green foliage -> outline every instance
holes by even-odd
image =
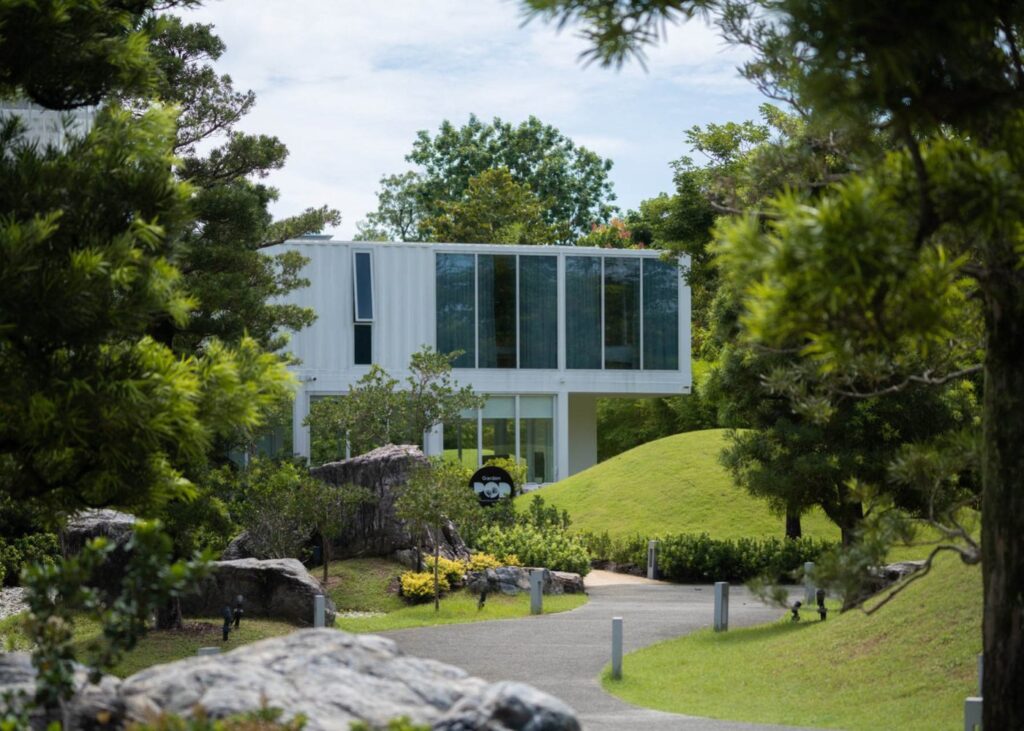
[[[590,570],[589,557],[583,542],[560,527],[550,526],[543,529],[530,525],[518,524],[509,528],[494,526],[485,527],[477,540],[477,548],[495,555],[503,555],[514,554],[524,565],[578,573],[585,576]]]
[[[398,389],[399,381],[375,364],[352,386],[345,397],[318,400],[312,404],[306,422],[311,427],[311,462],[321,464],[344,457],[344,445],[347,438],[353,454],[359,454],[389,443],[421,443],[425,431],[436,424],[455,421],[463,410],[477,408],[482,405],[482,398],[474,395],[469,386],[460,387],[452,378],[451,364],[459,353],[441,354],[426,345],[412,356],[404,388]]]
[[[760,538],[712,539],[707,533],[697,534],[670,534],[656,538],[661,541],[658,562],[659,571],[663,579],[685,583],[706,583],[716,581],[742,582],[757,578],[774,582],[792,580],[806,561],[816,561],[834,548],[834,542],[809,538],[796,539]],[[587,532],[579,536],[594,560],[609,560],[617,564],[632,564],[646,569],[648,542],[649,538],[639,534],[611,537],[607,532],[597,533]]]
[[[610,203],[615,199],[608,176],[611,164],[585,148],[579,147],[557,130],[533,117],[516,126],[496,118],[488,125],[470,115],[468,122],[459,129],[446,120],[433,137],[425,130],[419,132],[407,160],[418,166],[419,170],[382,178],[378,209],[360,227],[360,237],[366,240],[412,240],[426,237],[426,219],[444,215],[444,207],[462,200],[470,186],[470,181],[490,171],[506,168],[519,192],[529,190],[542,206],[543,223],[555,230],[559,243],[569,243],[590,230],[592,224],[606,221],[614,210]],[[524,222],[507,228],[509,238],[531,240],[521,228],[538,227]],[[522,196],[503,183],[499,187],[513,197]],[[536,221],[534,203],[529,203],[529,221]],[[470,194],[469,199],[482,200],[483,194]]]
[[[73,692],[73,672],[76,659],[90,668],[93,680],[98,679],[100,672],[114,666],[127,650],[131,650],[145,631],[153,613],[170,599],[186,592],[208,570],[203,560],[172,562],[172,542],[157,523],[138,521],[126,548],[129,557],[118,594],[110,599],[88,586],[90,578],[113,548],[105,539],[93,539],[77,556],[50,563],[36,563],[27,568],[23,577],[29,610],[25,622],[25,633],[34,645],[32,660],[37,672],[36,702],[53,709],[70,698]],[[78,611],[102,624],[102,633],[80,649],[73,644],[73,627]]]
[[[553,244],[564,238],[555,228],[545,222],[542,203],[526,184],[517,183],[506,168],[488,169],[469,180],[467,187],[459,200],[440,202],[438,214],[422,221],[420,227],[428,240],[439,242],[523,244]]]
[[[558,530],[567,530],[571,523],[570,516],[567,510],[560,510],[554,506],[547,506],[543,497],[538,494],[532,494],[529,500],[526,512],[520,516],[520,522],[540,530],[544,530],[550,528]]]
[[[142,724],[132,724],[128,726],[129,731],[301,731],[306,726],[306,719],[301,714],[288,721],[281,721],[282,709],[264,707],[260,709],[220,719],[209,719],[201,705],[197,707],[192,714],[184,718],[175,714],[162,714],[153,721]]]
[[[16,585],[19,581],[23,567],[36,563],[53,564],[61,555],[59,543],[56,535],[52,533],[33,533],[8,541],[0,537],[0,584]]]
[[[419,572],[407,571],[400,576],[401,596],[411,603],[423,603],[434,600],[439,597],[441,593],[447,592],[451,589],[446,573],[439,573],[436,582],[434,568],[429,572]]]
[[[430,725],[421,725],[412,723],[408,717],[403,716],[398,718],[390,720],[387,725],[382,731],[430,731]],[[377,731],[364,722],[360,721],[351,724],[350,731]]]
[[[439,575],[444,578],[449,587],[456,587],[461,585],[467,566],[461,561],[452,560],[442,557],[427,557],[424,561],[425,566],[432,573],[436,564],[438,568]]]

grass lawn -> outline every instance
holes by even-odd
[[[671,533],[707,533],[719,539],[784,535],[784,518],[772,515],[763,500],[755,499],[733,483],[729,473],[718,463],[718,456],[725,444],[726,430],[705,430],[674,435],[639,446],[559,482],[517,500],[517,508],[524,511],[533,494],[541,495],[547,503],[568,511],[572,520],[571,530],[608,531],[613,537],[640,534],[651,537]],[[803,532],[808,536],[838,540],[839,532],[820,511],[813,511],[803,517]]]
[[[228,642],[222,642],[222,618],[188,618],[183,630],[153,631],[146,634],[111,672],[117,676],[126,677],[150,666],[176,660],[195,655],[200,647],[215,646],[227,651],[246,644],[271,637],[287,634],[298,628],[287,622],[244,617],[238,630],[231,631]],[[29,650],[27,641],[20,629],[17,616],[0,622],[0,637],[10,638],[12,649]],[[76,644],[83,646],[98,636],[100,632],[99,623],[83,618],[75,620],[74,635]]]
[[[529,594],[523,594],[513,597],[490,594],[483,609],[477,610],[477,598],[464,591],[457,591],[442,597],[440,611],[435,613],[433,604],[410,605],[398,596],[395,578],[407,569],[402,565],[383,559],[354,559],[332,563],[329,572],[329,593],[340,613],[348,611],[373,612],[374,616],[352,617],[338,617],[336,627],[347,631],[359,633],[374,632],[411,627],[525,617],[530,615]],[[559,612],[574,609],[587,601],[584,595],[544,596],[544,613]]]
[[[606,690],[631,703],[672,712],[732,720],[857,730],[892,729],[930,731],[961,729],[964,697],[977,693],[977,655],[981,650],[982,593],[980,569],[962,565],[957,558],[947,557],[929,574],[873,616],[857,611],[831,615],[826,622],[810,621],[791,623],[787,617],[776,623],[717,634],[709,630],[641,650],[624,658],[622,681],[611,681],[607,668],[601,682]]]
[[[441,597],[440,612],[435,612],[433,603],[414,605],[405,605],[400,609],[377,616],[347,618],[339,616],[336,622],[338,628],[354,633],[375,632],[413,627],[504,619],[530,617],[530,598],[528,592],[515,596],[489,595],[482,610],[477,610],[477,598],[463,589]],[[581,594],[549,595],[543,598],[543,611],[547,614],[572,610],[586,603],[587,597]]]

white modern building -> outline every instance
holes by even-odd
[[[295,250],[310,260],[302,274],[312,285],[289,294],[288,301],[315,309],[318,321],[293,336],[289,348],[302,362],[294,369],[301,385],[293,411],[293,452],[309,456],[309,428],[302,426],[314,398],[344,394],[374,363],[403,380],[412,354],[426,344],[442,352],[464,351],[455,362],[454,379],[487,397],[486,406],[426,436],[426,452],[454,454],[471,465],[492,456],[515,456],[527,463],[528,483],[554,482],[594,464],[597,457],[596,404],[598,397],[679,395],[691,392],[690,291],[679,263],[662,261],[658,251],[548,246],[343,242],[314,235],[283,243],[267,253]]]

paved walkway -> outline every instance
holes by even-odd
[[[451,663],[489,681],[514,680],[529,683],[559,698],[575,708],[586,731],[694,731],[701,728],[716,731],[780,730],[787,727],[728,722],[659,712],[635,707],[604,692],[597,680],[602,668],[610,661],[611,617],[620,615],[624,620],[624,651],[628,653],[656,642],[683,635],[713,623],[713,586],[683,586],[638,579],[624,583],[609,583],[609,576],[588,577],[589,603],[570,612],[521,619],[398,630],[385,633],[409,653]],[[778,617],[782,609],[766,607],[741,587],[730,587],[730,626],[737,627],[766,622]]]

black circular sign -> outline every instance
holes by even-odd
[[[485,465],[475,472],[470,481],[470,486],[475,492],[482,505],[492,505],[502,498],[511,497],[513,489],[513,481],[508,472],[497,466]]]

